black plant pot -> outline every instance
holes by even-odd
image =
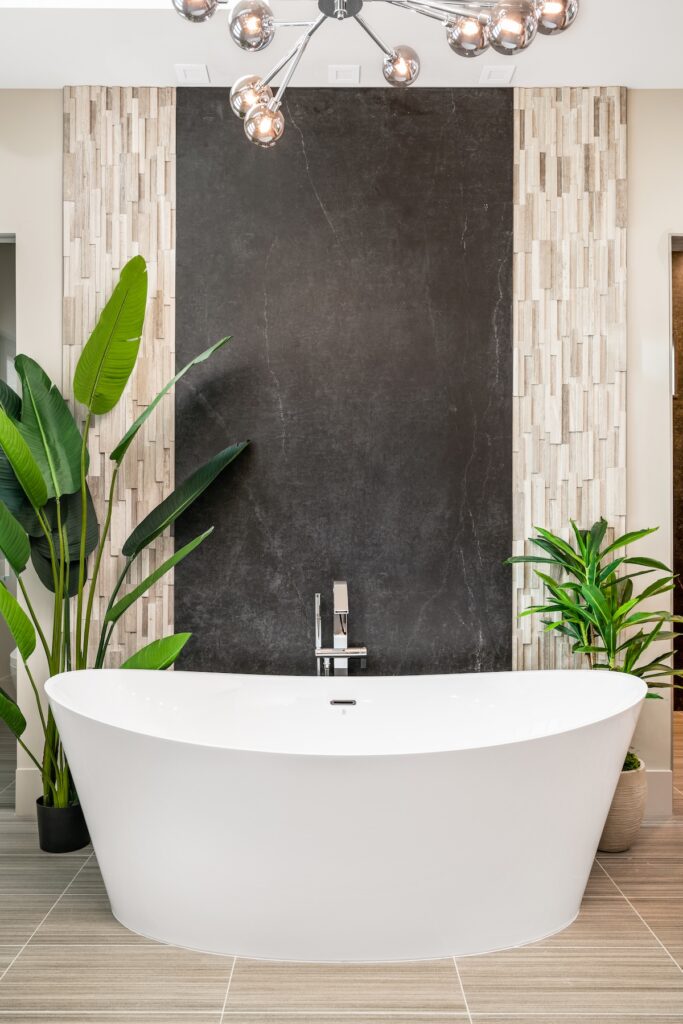
[[[37,812],[39,843],[40,849],[49,853],[68,853],[81,849],[89,844],[90,840],[88,829],[79,803],[65,808],[46,807],[41,796],[37,801]]]

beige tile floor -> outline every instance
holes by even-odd
[[[670,823],[646,826],[634,848],[624,855],[600,855],[593,869],[579,920],[563,933],[533,946],[488,956],[399,965],[306,965],[271,963],[197,954],[153,943],[127,932],[113,919],[92,851],[54,858],[37,851],[35,827],[0,809],[0,1024],[103,1024],[108,1021],[123,1024],[229,1024],[445,1024],[459,1021],[474,1024],[683,1024],[683,713],[676,717],[676,817]],[[0,750],[0,799],[4,764]]]

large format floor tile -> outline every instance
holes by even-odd
[[[63,1013],[19,1014],[15,1011],[0,1011],[0,1024],[115,1024],[166,1024],[221,1024],[221,1015],[220,1011],[190,1013],[171,1011],[152,1012],[148,1011],[128,1013],[113,1011],[74,1013],[70,1012],[66,1018]]]
[[[14,894],[16,895],[0,895],[0,944],[14,944],[23,945],[31,936],[55,902],[56,896],[50,895]],[[0,858],[0,872],[2,869],[2,858]]]
[[[21,950],[21,945],[0,945],[0,975],[1,977]]]
[[[617,887],[607,874],[598,864],[594,864],[591,870],[584,896],[584,900],[593,898],[608,899],[623,899]]]
[[[458,964],[470,1011],[481,1014],[592,1013],[597,1014],[614,1013],[618,1014],[679,1013],[683,1016],[683,973],[671,960],[664,950],[627,949],[613,950],[541,949],[528,947],[517,951],[458,960]]]
[[[623,855],[618,859],[606,860],[601,854],[599,859],[611,877],[627,899],[634,899],[651,897],[664,898],[683,898],[683,834],[681,840],[681,853],[679,857],[667,856],[654,857],[646,855],[640,856],[635,847],[630,856]]]
[[[615,948],[659,948],[659,944],[648,928],[624,899],[595,898],[584,901],[578,918],[570,927],[530,948],[538,949],[542,948],[581,947],[610,949]]]
[[[450,1014],[416,1013],[412,1011],[396,1012],[378,1011],[360,1014],[352,1013],[339,1014],[332,1011],[318,1011],[314,1014],[285,1013],[287,1014],[251,1012],[246,1016],[243,1010],[230,1011],[227,1007],[223,1017],[223,1024],[248,1024],[302,1024],[468,1024],[470,1018],[466,1011]]]
[[[6,974],[0,986],[0,1010],[22,1012],[62,1014],[112,1011],[125,1012],[157,1011],[172,1014],[178,1012],[218,1012],[222,1008],[233,963],[232,959],[188,952],[165,946],[145,946],[55,947],[30,944]]]
[[[389,1010],[446,1012],[464,1012],[466,1008],[456,970],[452,960],[399,964],[370,964],[348,965],[320,964],[294,964],[237,959],[225,1009],[232,1011],[266,1010],[273,1011],[293,1010],[305,1013],[340,1010],[347,1011]]]
[[[84,863],[84,858],[72,856],[51,856],[43,854],[0,854],[0,894],[45,894],[59,896],[72,881]]]
[[[69,890],[69,895],[95,895],[106,898],[106,891],[96,859],[92,857],[78,874]]]
[[[657,899],[632,900],[635,909],[678,963],[683,969],[683,900]]]
[[[602,1014],[595,1014],[591,1013],[577,1015],[560,1013],[542,1013],[531,1016],[524,1014],[500,1014],[496,1016],[473,1014],[471,1018],[473,1024],[683,1024],[683,1014],[651,1014],[638,1011],[634,1013],[624,1012],[617,1012]]]
[[[32,945],[58,944],[62,943],[95,946],[106,944],[124,945],[129,944],[159,944],[139,936],[120,925],[113,916],[106,896],[86,894],[82,895],[72,895],[71,890],[61,898],[32,939]]]

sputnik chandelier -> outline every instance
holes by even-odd
[[[412,85],[420,73],[420,60],[415,50],[407,45],[387,46],[361,15],[364,0],[318,0],[319,16],[310,22],[276,21],[268,0],[172,0],[173,6],[187,20],[195,23],[207,21],[223,3],[229,6],[229,36],[238,47],[249,52],[261,51],[271,43],[278,27],[302,26],[305,30],[298,41],[265,76],[247,75],[236,81],[231,89],[230,101],[233,112],[243,120],[246,137],[256,145],[267,148],[275,145],[284,133],[285,121],[281,108],[285,92],[312,36],[328,20],[353,18],[383,53],[382,73],[389,85],[401,88]],[[557,35],[572,25],[578,14],[579,0],[373,0],[409,10],[441,22],[445,29],[448,44],[457,55],[467,58],[478,57],[490,47],[501,55],[514,56],[528,48],[538,33],[549,36]],[[276,94],[271,87],[274,77],[287,68]]]

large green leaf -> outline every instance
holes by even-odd
[[[26,721],[16,702],[8,695],[4,689],[0,688],[0,721],[4,721],[16,738],[20,737],[26,729],[27,725]]]
[[[17,393],[4,381],[0,379],[0,407],[4,409],[8,416],[15,421],[19,419],[21,411],[21,399]]]
[[[30,556],[30,544],[29,539],[24,529],[11,513],[5,504],[0,499],[0,551],[9,563],[16,575],[21,574],[25,568]]]
[[[76,398],[94,414],[106,413],[117,405],[136,362],[143,328],[147,295],[147,273],[145,260],[137,255],[124,266],[117,284],[79,358],[74,377],[74,393]]]
[[[21,487],[32,506],[36,508],[43,508],[48,498],[47,487],[40,470],[26,442],[21,435],[17,427],[4,410],[0,408],[0,446],[4,451],[9,464]]]
[[[61,506],[66,535],[68,570],[68,596],[75,596],[78,589],[79,556],[81,521],[81,494],[66,495],[61,500]],[[42,583],[50,592],[54,593],[54,583],[48,542],[43,533],[31,539],[31,561]],[[92,498],[88,488],[87,500],[86,557],[96,548],[99,540],[99,528]],[[45,507],[45,514],[52,531],[52,539],[55,551],[59,552],[59,536],[57,528],[56,509],[55,500],[51,499]]]
[[[198,355],[182,368],[165,386],[134,422],[111,454],[110,459],[120,464],[125,454],[140,428],[151,414],[154,409],[171,388],[193,367],[208,359],[211,355],[232,339],[225,337]]]
[[[217,454],[192,474],[151,512],[133,531],[122,546],[123,554],[130,558],[134,557],[176,520],[206,489],[213,481],[247,446],[249,441],[230,446]]]
[[[4,583],[0,582],[0,614],[4,619],[15,642],[22,658],[26,662],[35,649],[36,643],[36,637],[35,630],[30,620],[19,604],[15,597],[10,593]]]
[[[133,655],[122,664],[120,668],[129,669],[164,670],[173,664],[192,634],[188,633],[180,633],[153,642],[147,645]]]
[[[658,527],[630,532],[616,539],[600,553],[603,559],[607,554],[622,547],[627,546],[657,531]]]
[[[106,617],[105,621],[115,623],[121,616],[133,604],[148,590],[172,568],[198,547],[213,531],[213,526],[172,555],[131,591],[127,594],[111,608]]]
[[[81,494],[77,493],[63,497],[60,502],[62,521],[65,528],[68,560],[78,561],[79,556],[82,515],[81,514]],[[90,489],[86,487],[86,555],[90,554],[96,547],[99,540],[99,526]],[[50,499],[45,508],[45,516],[51,528],[54,547],[58,552],[59,540],[55,502]],[[49,557],[50,551],[48,543],[43,533],[35,538],[34,544],[45,557]]]
[[[18,355],[14,363],[22,384],[23,398],[19,430],[30,449],[40,469],[50,497],[74,493],[80,489],[80,470],[82,438],[72,414],[57,387],[35,361],[24,355]]]

